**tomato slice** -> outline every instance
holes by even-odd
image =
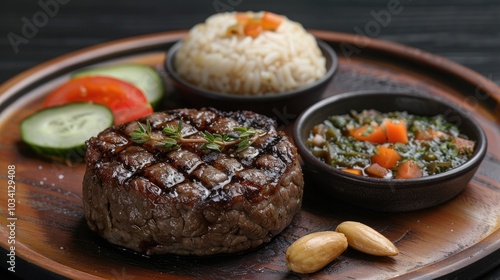
[[[119,124],[135,120],[141,117],[151,114],[153,110],[145,95],[140,89],[133,85],[124,81],[112,77],[96,76],[84,76],[86,77],[75,78],[70,80],[53,91],[45,100],[43,107],[50,107],[75,102],[87,101],[107,106],[113,112],[115,120],[115,124]]]

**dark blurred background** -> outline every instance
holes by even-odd
[[[170,1],[160,0],[144,0],[140,1],[122,0],[101,1],[93,0],[2,0],[0,11],[0,83],[16,74],[44,61],[75,50],[116,39],[170,30],[187,29],[214,13],[223,10],[268,10],[284,14],[293,20],[301,22],[307,28],[353,33],[364,28],[369,21],[374,20],[374,14],[392,4],[399,4],[400,13],[393,14],[388,24],[382,26],[377,34],[369,34],[378,38],[412,46],[443,56],[473,69],[500,84],[500,0],[457,0],[453,1],[433,0],[285,0],[205,0],[201,1],[181,0]],[[58,3],[56,7],[44,17],[41,3],[53,3]],[[27,21],[31,22],[37,30],[23,37],[23,27]],[[17,38],[13,33],[25,39]]]
[[[305,28],[351,33],[363,33],[368,36],[412,46],[447,58],[472,69],[500,85],[500,0],[458,0],[454,1],[424,0],[283,0],[206,0],[202,1],[180,0],[171,1],[159,0],[114,0],[110,1],[82,0],[2,0],[0,11],[0,84],[21,72],[43,62],[67,53],[97,44],[128,37],[171,30],[188,29],[194,24],[217,12],[239,10],[267,10],[286,15],[291,19],[302,23]],[[398,14],[392,14],[390,18],[379,18],[384,24],[375,32],[366,32],[365,28],[369,22],[381,17],[380,10],[386,10],[392,5],[397,8]],[[495,271],[486,273],[483,279],[500,279],[500,267]]]

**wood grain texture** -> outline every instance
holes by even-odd
[[[2,98],[0,124],[0,169],[7,170],[7,164],[16,164],[17,201],[18,229],[16,237],[18,242],[17,253],[34,265],[70,278],[100,279],[107,278],[189,279],[194,278],[217,279],[275,279],[304,277],[287,271],[284,256],[286,249],[294,240],[310,232],[333,229],[344,220],[357,220],[377,229],[397,245],[402,254],[389,258],[379,258],[348,250],[324,269],[312,276],[318,279],[328,279],[332,277],[423,279],[431,277],[476,277],[479,271],[467,270],[457,271],[481,261],[491,266],[498,265],[497,251],[500,247],[500,180],[496,171],[500,166],[500,131],[496,112],[500,96],[500,88],[476,72],[430,54],[385,41],[369,40],[358,54],[340,56],[339,70],[326,91],[327,96],[350,90],[367,89],[393,89],[439,95],[465,107],[479,121],[486,131],[491,144],[486,159],[466,190],[450,202],[425,210],[406,213],[378,213],[361,210],[325,196],[311,185],[306,185],[303,209],[288,228],[269,244],[249,253],[219,258],[192,258],[169,256],[144,257],[112,246],[88,230],[84,219],[81,198],[81,185],[84,169],[83,164],[66,165],[41,159],[30,152],[20,141],[18,126],[20,120],[40,107],[40,100],[53,88],[67,79],[70,72],[78,68],[103,62],[134,61],[152,65],[161,71],[166,49],[184,33],[175,32],[157,34],[101,45],[47,62],[0,87]],[[340,54],[344,45],[356,46],[356,37],[349,34],[315,31],[318,37],[329,42]],[[180,103],[179,93],[169,86],[168,101],[162,108],[190,105]],[[0,207],[4,223],[6,216],[6,188],[0,190]],[[477,105],[465,102],[472,93],[484,98]],[[2,247],[6,248],[6,228],[3,223],[0,232]],[[5,185],[6,178],[0,174],[0,182]]]

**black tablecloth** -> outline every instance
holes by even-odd
[[[380,1],[362,0],[275,0],[271,1],[259,0],[229,0],[181,1],[147,0],[138,1],[126,0],[117,1],[77,0],[3,0],[0,9],[0,81],[1,84],[15,75],[40,63],[78,49],[121,38],[171,30],[188,29],[194,24],[219,11],[245,10],[268,10],[286,15],[291,19],[302,23],[305,28],[355,33],[408,45],[445,57],[472,69],[500,84],[500,0],[468,0],[446,1],[424,0],[384,0]],[[484,279],[500,279],[500,267],[493,271],[485,272]]]

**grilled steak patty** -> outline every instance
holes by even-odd
[[[175,149],[166,149],[161,141],[151,140],[140,144],[131,140],[130,133],[139,128],[137,121],[108,128],[87,142],[86,169],[83,184],[83,199],[85,214],[89,227],[111,243],[150,255],[168,253],[184,255],[206,255],[242,252],[268,242],[290,224],[293,217],[300,209],[303,191],[303,177],[296,150],[283,132],[276,132],[276,124],[272,119],[249,111],[223,112],[210,108],[198,109],[181,109],[155,113],[138,121],[144,125],[151,124],[151,134],[157,138],[167,138],[162,129],[167,126],[176,127],[181,119],[183,139],[201,139],[201,132],[220,133],[234,133],[233,127],[250,127],[267,132],[242,151],[236,152],[235,147],[226,147],[218,151],[202,149],[203,143],[184,143]]]

